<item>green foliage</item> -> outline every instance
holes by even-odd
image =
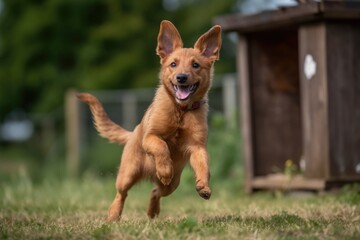
[[[94,139],[86,149],[83,157],[82,168],[83,172],[90,172],[94,173],[99,176],[111,176],[116,177],[117,171],[119,165],[122,152],[122,146],[115,144],[110,144],[107,140],[102,138],[96,134],[97,135],[91,138]]]
[[[65,90],[69,88],[77,88],[82,90],[155,86],[158,82],[157,75],[159,67],[159,60],[155,53],[157,35],[160,21],[165,18],[173,21],[178,27],[184,39],[193,43],[197,37],[209,28],[213,17],[229,11],[235,0],[227,1],[219,1],[215,0],[205,1],[199,0],[186,2],[177,9],[170,12],[164,9],[162,0],[131,1],[115,0],[3,0],[0,16],[0,120],[13,109],[20,108],[28,112],[48,112],[61,106]],[[228,60],[218,64],[218,72],[223,71],[234,70],[234,63],[229,64]],[[227,59],[225,50],[222,59]]]
[[[243,165],[242,158],[240,129],[236,127],[232,127],[228,126],[222,114],[214,114],[210,120],[210,125],[208,145],[208,150],[210,158],[211,170],[212,177],[219,179],[224,179],[229,178],[236,175],[237,176],[241,174]]]

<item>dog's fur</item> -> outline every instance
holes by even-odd
[[[146,178],[155,183],[156,187],[152,190],[147,214],[152,219],[160,213],[160,198],[169,195],[179,186],[181,173],[188,160],[195,173],[196,179],[196,189],[202,198],[209,199],[211,195],[209,184],[210,173],[208,163],[208,156],[206,148],[207,138],[207,113],[208,109],[207,98],[208,92],[211,85],[213,72],[213,63],[218,60],[221,43],[221,26],[215,26],[199,38],[193,48],[184,48],[181,38],[176,28],[171,22],[165,20],[161,22],[158,38],[158,45],[156,51],[161,60],[160,83],[152,103],[145,114],[140,124],[131,132],[127,131],[110,120],[104,110],[101,104],[94,96],[84,93],[78,95],[79,99],[89,104],[94,120],[95,125],[100,135],[115,143],[125,144],[116,183],[117,194],[109,209],[108,220],[112,221],[120,218],[128,190],[140,180]]]

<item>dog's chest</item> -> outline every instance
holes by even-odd
[[[173,143],[175,144],[181,142],[183,142],[185,138],[185,134],[186,130],[184,125],[180,122],[182,121],[177,121],[172,127],[168,133],[167,137],[165,138],[167,139]]]
[[[171,149],[176,148],[174,149],[180,150],[182,146],[187,145],[187,142],[190,140],[185,136],[187,135],[185,130],[182,128],[177,128],[170,134],[166,140],[166,141],[168,145]]]
[[[179,113],[174,117],[176,117],[173,121],[173,127],[170,132],[168,136],[168,140],[172,143],[176,145],[184,144],[185,143],[190,140],[192,135],[191,132],[191,124],[189,121],[189,115],[191,114],[186,115],[186,113]]]

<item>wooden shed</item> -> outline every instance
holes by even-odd
[[[351,182],[360,181],[360,1],[317,1],[246,16],[238,14],[217,17],[214,22],[221,25],[224,31],[238,33],[237,61],[241,111],[241,121],[245,162],[246,190],[251,191],[257,189],[275,189],[279,188],[321,190]],[[301,169],[302,174],[286,176],[286,160]]]

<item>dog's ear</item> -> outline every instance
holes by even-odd
[[[221,28],[219,25],[215,25],[217,26],[212,27],[209,31],[202,35],[197,41],[194,46],[194,48],[199,50],[202,54],[204,56],[208,58],[212,61],[218,60],[219,58],[219,54],[221,46],[222,41],[221,36]]]
[[[175,49],[183,47],[183,43],[179,33],[175,26],[169,21],[165,20],[163,20],[160,26],[160,30],[158,36],[158,43],[156,51],[157,55],[158,55],[162,58],[164,58],[174,51]]]

